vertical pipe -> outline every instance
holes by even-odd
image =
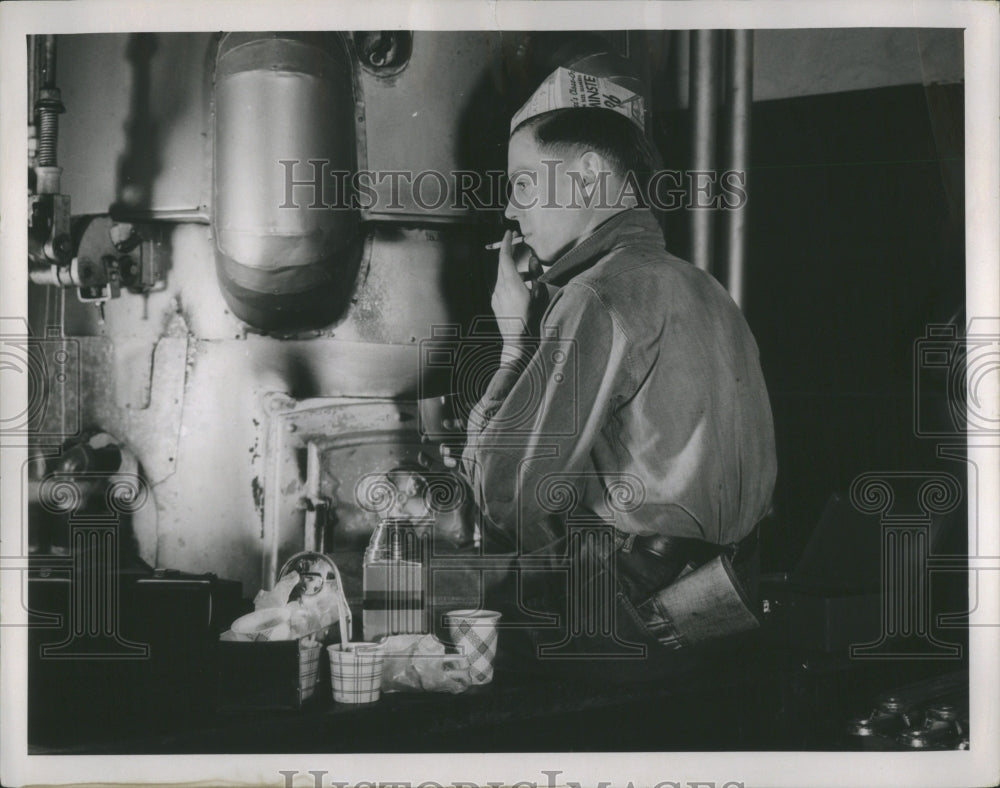
[[[706,194],[704,188],[711,188],[715,159],[717,133],[716,129],[717,111],[716,102],[717,86],[719,79],[718,56],[718,33],[713,30],[695,30],[691,38],[690,97],[692,124],[692,150],[693,206],[691,210],[691,260],[697,267],[707,271],[711,270],[714,211],[711,207],[698,207],[707,205],[715,193]]]
[[[39,94],[36,104],[38,123],[37,135],[38,139],[37,164],[39,168],[49,168],[49,182],[45,188],[38,187],[38,192],[58,193],[57,147],[58,129],[58,115],[64,111],[58,88],[55,86],[56,50],[55,35],[45,35],[43,42],[41,83],[38,90]]]
[[[726,114],[727,153],[726,170],[734,174],[727,177],[742,179],[742,195],[727,195],[734,199],[727,204],[725,223],[727,286],[732,298],[742,309],[745,297],[745,265],[747,245],[747,217],[746,196],[748,192],[748,177],[753,89],[753,30],[733,30],[727,32],[727,70],[726,77],[727,91]],[[740,204],[734,204],[736,196],[740,196]]]
[[[33,35],[28,35],[27,40],[28,76],[27,107],[27,116],[29,125],[34,125],[34,120],[33,114],[35,107],[37,84],[38,61],[36,47],[37,36]]]
[[[42,71],[42,87],[49,88],[55,87],[56,55],[55,35],[44,35]]]

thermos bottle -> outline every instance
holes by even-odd
[[[426,599],[426,586],[423,541],[411,521],[406,518],[388,518],[379,522],[372,536],[363,560],[363,637],[367,642],[384,635],[427,632],[429,628]]]

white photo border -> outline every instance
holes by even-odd
[[[1000,16],[997,3],[960,0],[856,2],[629,2],[400,0],[361,3],[265,0],[256,2],[81,0],[74,2],[28,2],[0,4],[0,174],[0,259],[2,266],[0,317],[26,316],[27,269],[26,206],[26,35],[155,31],[258,30],[293,29],[641,29],[875,27],[964,28],[967,318],[1000,317],[1000,183],[998,118],[1000,114]],[[544,787],[554,771],[554,783],[655,785],[664,781],[770,786],[993,785],[1000,774],[999,628],[988,626],[970,627],[971,740],[968,752],[888,753],[601,753],[401,755],[44,756],[27,754],[26,632],[20,599],[20,571],[0,571],[2,614],[0,733],[3,745],[0,779],[3,785],[89,783],[283,784],[282,769],[300,772],[296,785],[313,785],[309,770],[327,770],[324,786],[333,780],[349,784],[436,781],[440,784],[533,781]],[[26,504],[19,488],[26,449],[0,445],[0,519],[3,545],[17,544],[26,525]],[[997,445],[970,443],[970,463],[991,471],[992,485],[979,491],[979,511],[978,556],[1000,556]],[[998,621],[1000,571],[970,572],[970,584],[978,581],[979,604],[972,621]],[[26,381],[6,385],[1,396],[27,402]],[[995,382],[986,394],[995,409],[998,398]]]

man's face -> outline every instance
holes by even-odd
[[[581,177],[578,156],[566,157],[544,153],[537,144],[532,130],[517,131],[510,139],[508,149],[508,175],[511,189],[505,216],[517,222],[526,242],[541,262],[552,262],[589,234],[593,211],[583,208],[580,197]]]

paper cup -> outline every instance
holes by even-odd
[[[501,617],[501,613],[495,611],[466,609],[447,612],[443,617],[450,641],[468,658],[472,684],[487,684],[493,680],[493,662],[495,657],[498,637],[497,624]]]
[[[337,703],[354,704],[373,703],[380,698],[384,657],[384,648],[380,643],[352,642],[345,644],[334,644],[327,648],[330,663],[333,698]]]

